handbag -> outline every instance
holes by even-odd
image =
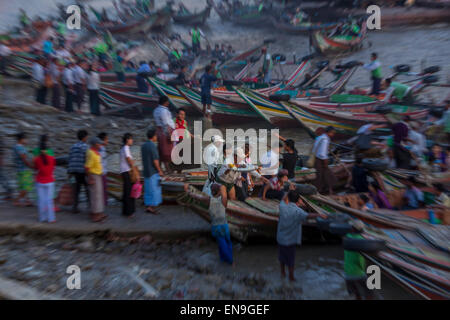
[[[138,199],[141,197],[142,191],[142,184],[139,182],[137,182],[133,184],[130,195],[131,198]]]
[[[130,177],[131,181],[133,184],[137,182],[139,182],[140,177],[139,170],[138,171],[137,167],[133,166],[130,172]]]
[[[68,183],[65,183],[61,188],[55,201],[58,205],[67,206],[73,205],[74,201],[74,190],[72,184]]]

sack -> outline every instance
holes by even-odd
[[[315,155],[314,149],[315,143],[314,143],[311,149],[308,159],[305,163],[306,167],[310,168],[314,168],[316,156]]]
[[[59,205],[65,206],[69,206],[73,205],[74,201],[74,191],[71,183],[65,183],[61,188],[56,199],[55,203]]]
[[[211,180],[207,179],[203,187],[202,192],[206,194],[211,197],[212,196],[211,191],[211,184],[212,184]]]
[[[131,181],[133,184],[137,182],[141,182],[139,181],[140,177],[139,170],[138,171],[137,167],[133,167],[130,172],[130,177]]]
[[[140,198],[142,194],[142,184],[139,182],[135,183],[134,183],[132,187],[130,197],[136,199]]]

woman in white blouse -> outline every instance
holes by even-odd
[[[140,180],[139,172],[137,168],[135,168],[134,162],[130,151],[130,147],[133,143],[133,138],[131,133],[125,133],[123,137],[123,146],[120,151],[120,172],[122,176],[123,182],[122,215],[129,217],[133,217],[135,210],[135,199],[131,197],[131,192],[133,183]],[[132,171],[136,172],[136,181],[132,181]]]
[[[91,64],[88,70],[87,87],[89,94],[90,110],[91,114],[96,115],[100,115],[99,95],[100,83],[100,77],[98,73],[97,72],[97,68],[95,64]]]

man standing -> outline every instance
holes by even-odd
[[[99,222],[105,219],[107,217],[104,213],[104,200],[103,196],[104,194],[102,178],[103,171],[101,157],[99,150],[102,142],[99,138],[95,137],[90,141],[91,148],[88,149],[86,155],[85,169],[89,186],[90,202],[90,207],[91,211],[90,215],[92,222]]]
[[[162,203],[162,195],[160,181],[163,173],[160,167],[158,150],[155,144],[157,141],[156,130],[150,129],[147,133],[147,137],[148,141],[143,144],[141,148],[144,178],[144,202],[146,207],[146,212],[154,214],[158,214],[155,209]]]
[[[262,54],[264,59],[262,68],[262,72],[264,76],[264,82],[266,83],[270,83],[271,81],[272,71],[273,67],[273,63],[271,55],[267,52],[267,47],[264,46],[262,49]]]
[[[150,75],[151,71],[150,67],[145,61],[141,61],[140,63],[140,67],[138,69],[136,77],[136,80],[138,92],[144,93],[148,93],[149,87],[146,78]]]
[[[113,69],[117,76],[117,81],[120,82],[125,82],[125,76],[124,59],[121,54],[123,53],[119,50],[118,50],[116,54],[116,56],[113,60]]]
[[[43,58],[39,58],[39,60],[33,64],[32,69],[32,77],[36,87],[36,100],[38,103],[45,104],[47,89],[45,85],[45,73],[44,66],[45,62]]]
[[[406,169],[410,169],[410,165],[411,155],[409,151],[405,148],[405,144],[409,141],[408,134],[409,136],[409,127],[405,121],[409,121],[409,116],[405,116],[403,120],[398,122],[394,124],[392,128],[394,144],[393,146],[394,156],[397,166],[397,168]]]
[[[300,237],[301,240],[302,222],[309,218],[313,218],[317,217],[317,214],[308,214],[300,207],[305,205],[300,197],[300,193],[296,190],[290,190],[283,198],[280,202],[279,207],[279,219],[277,229],[278,256],[281,269],[281,277],[284,279],[286,275],[285,268],[287,265],[289,273],[289,280],[293,283],[295,280],[294,274],[296,243]]]
[[[380,91],[381,81],[382,79],[381,64],[378,60],[378,56],[377,53],[372,53],[371,56],[371,62],[367,64],[360,63],[365,69],[370,71],[371,73],[372,85],[372,90],[370,94],[373,95],[378,95]]]
[[[200,52],[201,49],[200,40],[203,35],[203,34],[198,27],[199,26],[195,26],[191,31],[190,33],[192,38],[192,49],[195,55],[198,56]]]
[[[211,96],[211,88],[212,82],[217,80],[217,77],[214,75],[212,75],[212,69],[211,65],[209,65],[205,68],[205,72],[202,76],[200,80],[201,90],[201,98],[203,106],[203,113],[206,118],[210,117],[211,109],[211,105],[212,101]]]
[[[68,112],[73,112],[73,98],[74,82],[73,78],[72,69],[73,64],[72,62],[68,62],[63,70],[62,75],[62,82],[64,87],[65,95],[65,111]]]
[[[169,104],[169,99],[165,96],[161,96],[159,100],[159,104],[153,113],[154,120],[157,127],[156,132],[158,144],[158,148],[160,160],[164,163],[165,169],[168,173],[170,171],[171,153],[173,145],[171,140],[171,136],[175,126],[171,113],[168,108]]]
[[[60,109],[60,86],[59,82],[60,78],[60,73],[57,62],[59,60],[55,57],[52,57],[51,60],[49,67],[49,73],[52,80],[53,85],[52,88],[52,106],[58,109]]]
[[[218,135],[211,137],[211,143],[205,148],[204,153],[204,160],[208,167],[208,178],[210,183],[215,182],[217,170],[219,165],[222,164],[222,160],[223,160],[222,156],[223,152],[222,152],[224,140],[221,136]]]
[[[69,155],[68,166],[68,173],[74,176],[75,180],[75,194],[73,208],[72,213],[79,213],[78,205],[79,201],[79,196],[82,185],[85,188],[88,199],[89,199],[88,185],[87,183],[85,166],[86,160],[86,153],[88,146],[86,142],[88,138],[88,132],[85,130],[79,130],[77,133],[77,137],[79,141],[71,147]]]
[[[77,60],[76,64],[73,66],[72,71],[73,76],[75,93],[76,97],[76,101],[78,108],[78,112],[82,112],[81,111],[82,104],[84,100],[85,89],[84,88],[86,83],[87,75],[86,73],[81,66],[83,62],[82,60]]]
[[[333,194],[333,185],[335,177],[329,168],[329,157],[328,157],[331,138],[335,135],[335,130],[331,125],[325,129],[325,133],[324,133],[316,139],[313,149],[316,158],[315,162],[316,176],[316,180],[315,184],[319,193],[324,193],[328,192],[330,195]]]

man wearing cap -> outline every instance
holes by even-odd
[[[104,213],[104,199],[103,182],[102,177],[103,169],[100,151],[101,146],[102,142],[99,138],[95,137],[90,140],[90,147],[87,151],[86,156],[86,161],[85,165],[89,188],[90,198],[90,205],[91,211],[90,215],[93,222],[99,222],[105,219],[107,217]]]

